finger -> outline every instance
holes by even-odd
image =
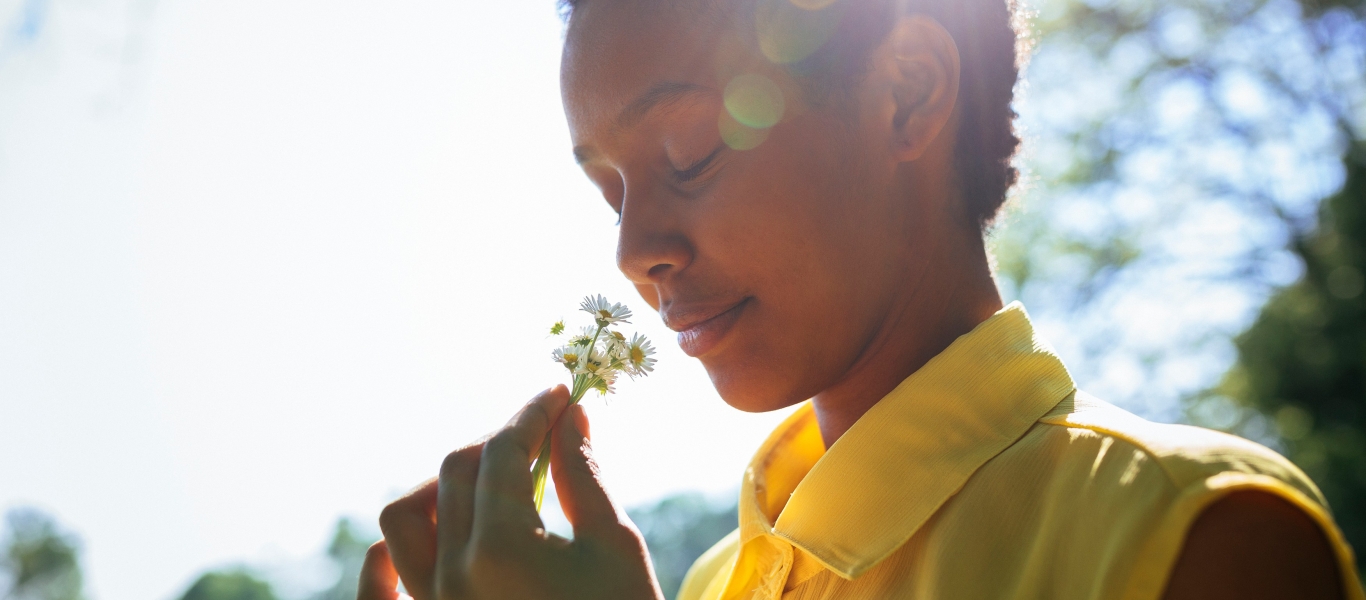
[[[533,502],[533,479],[529,467],[554,423],[569,401],[569,393],[565,386],[559,385],[536,395],[503,429],[496,433],[486,442],[481,456],[475,500],[475,530],[485,527],[531,528],[528,532],[542,525]],[[517,529],[505,529],[504,533],[513,534]]]
[[[357,600],[397,600],[399,595],[397,589],[399,578],[390,558],[385,540],[381,540],[370,546],[365,556],[359,578]]]
[[[438,549],[436,579],[437,589],[441,591],[440,597],[456,597],[461,584],[462,562],[472,527],[476,481],[484,444],[482,441],[451,453],[443,462],[438,481],[437,516],[437,539]]]
[[[609,529],[617,529],[621,522],[618,509],[606,491],[601,480],[599,468],[592,455],[587,415],[584,407],[576,405],[568,408],[565,415],[554,428],[552,447],[552,473],[562,509],[573,527],[576,539]]]
[[[422,484],[406,495],[385,507],[380,515],[380,527],[386,541],[386,548],[392,564],[405,587],[415,600],[433,600],[434,596],[434,577],[437,547],[436,516],[435,512],[438,490],[438,480],[434,478]]]

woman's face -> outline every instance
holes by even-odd
[[[700,7],[725,2],[585,0],[570,21],[562,68],[563,95],[577,160],[620,217],[617,265],[677,335],[683,351],[701,360],[724,400],[745,411],[768,411],[800,402],[839,382],[870,346],[925,270],[924,256],[942,212],[904,185],[885,125],[863,117],[858,105],[812,108],[792,78],[748,48],[724,17]],[[740,151],[724,143],[719,123],[727,117],[723,93],[738,74],[764,76],[783,92],[783,117],[756,147]]]

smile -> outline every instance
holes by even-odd
[[[699,357],[706,354],[718,345],[730,331],[751,299],[745,298],[739,302],[716,313],[708,314],[703,308],[692,312],[686,308],[680,311],[670,311],[672,317],[682,312],[681,319],[677,315],[672,319],[666,317],[666,325],[678,332],[677,340],[684,353],[692,357]],[[695,315],[700,315],[696,320],[687,318]]]

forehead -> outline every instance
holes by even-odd
[[[561,66],[562,94],[572,129],[606,123],[613,119],[636,98],[662,83],[690,84],[714,89],[723,72],[735,70],[746,54],[739,51],[738,38],[721,4],[707,0],[585,0],[570,19]]]

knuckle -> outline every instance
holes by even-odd
[[[379,517],[380,528],[386,537],[393,537],[393,533],[410,527],[416,520],[426,518],[431,515],[437,480],[432,478],[419,485],[403,496],[387,504],[381,511]]]
[[[407,511],[400,501],[394,501],[385,506],[381,511],[379,517],[379,522],[381,530],[386,536],[392,535],[392,532],[397,529],[398,525],[403,519],[403,513]]]
[[[439,475],[442,480],[458,477],[469,472],[471,461],[477,457],[471,457],[469,452],[464,449],[451,452],[444,458],[440,467]]]
[[[553,420],[544,401],[532,402],[530,406],[531,411],[530,416],[533,420],[537,420],[542,429],[548,431],[553,424]]]
[[[379,516],[379,523],[381,531],[385,537],[390,538],[401,536],[403,531],[408,528],[416,517],[420,516],[420,511],[410,496],[391,502],[382,509]]]
[[[617,522],[611,526],[607,528],[610,537],[613,541],[622,546],[635,547],[644,547],[645,544],[643,536],[636,526],[629,519],[623,516],[618,518]]]
[[[510,429],[504,429],[491,437],[485,445],[484,451],[485,455],[492,454],[520,453],[521,454],[529,455],[529,449],[525,448],[515,434]]]

